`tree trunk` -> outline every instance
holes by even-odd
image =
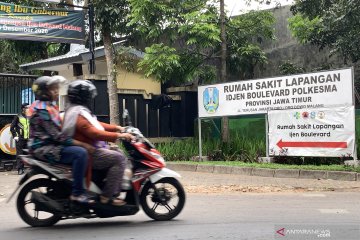
[[[114,62],[114,57],[112,47],[111,36],[110,32],[106,26],[103,26],[103,38],[105,54],[108,75],[107,73],[107,85],[109,97],[109,105],[110,119],[110,123],[113,124],[119,125],[119,106],[117,90],[117,83],[115,67]]]
[[[227,68],[226,66],[227,46],[226,34],[225,23],[225,13],[224,0],[220,0],[220,20],[221,40],[221,61],[220,78],[221,82],[226,82],[227,80],[226,72]],[[222,142],[229,142],[229,138],[228,117],[222,117]]]

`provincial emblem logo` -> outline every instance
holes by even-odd
[[[211,114],[216,112],[219,106],[219,90],[215,87],[209,87],[205,89],[203,93],[203,104],[206,111]]]

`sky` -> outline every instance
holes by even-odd
[[[291,0],[270,0],[271,3],[269,5],[256,3],[256,1],[252,1],[251,5],[246,5],[246,0],[225,0],[225,2],[226,8],[230,15],[232,16],[240,14],[241,12],[245,12],[250,10],[254,10],[267,9],[276,7],[276,3],[274,2],[279,2],[282,6],[291,4],[295,1]]]

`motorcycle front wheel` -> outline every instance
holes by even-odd
[[[56,183],[48,179],[37,179],[30,182],[23,187],[20,192],[17,198],[17,209],[20,216],[24,222],[33,227],[44,227],[51,226],[58,222],[61,218],[61,216],[46,212],[41,211],[37,211],[35,203],[31,200],[32,191],[34,191],[42,194],[47,195],[51,194],[56,189]]]
[[[143,210],[149,217],[155,220],[161,221],[165,221],[170,220],[177,216],[182,210],[184,206],[185,202],[185,192],[182,186],[179,181],[173,178],[163,178],[153,184],[150,181],[146,183],[141,192],[140,198],[140,202]]]

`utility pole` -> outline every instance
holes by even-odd
[[[220,16],[221,44],[221,60],[220,79],[222,83],[227,82],[227,78],[226,74],[227,70],[226,64],[227,50],[226,29],[225,9],[225,5],[224,0],[220,0]],[[228,117],[222,117],[222,142],[228,142],[229,140],[229,132],[228,121]]]
[[[95,43],[94,24],[94,6],[91,0],[89,0],[88,4],[89,12],[89,45],[91,56],[91,58],[89,64],[89,71],[92,76],[90,77],[93,78],[94,78],[95,70]]]

